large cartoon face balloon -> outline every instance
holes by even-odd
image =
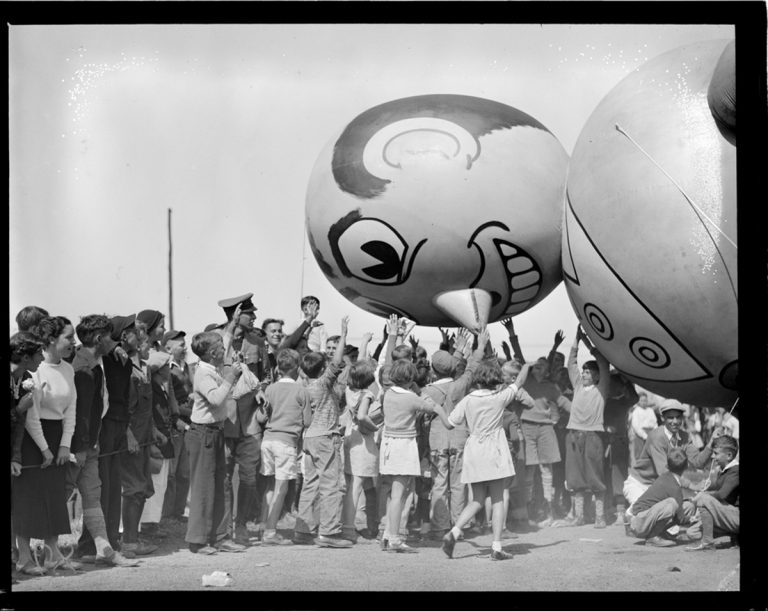
[[[365,111],[349,123],[321,152],[309,181],[306,205],[306,227],[313,254],[326,277],[349,301],[372,313],[383,316],[395,313],[427,326],[460,324],[473,327],[524,311],[544,298],[561,281],[560,234],[568,154],[553,135],[534,118],[510,106],[482,98],[456,95],[426,95],[390,101]]]
[[[735,402],[737,365],[736,180],[735,124],[727,125],[736,112],[719,109],[716,98],[722,94],[732,95],[733,71],[733,55],[727,41],[710,41],[679,48],[647,62],[619,83],[599,104],[581,132],[570,161],[563,235],[563,271],[569,298],[590,339],[615,367],[652,392],[700,406],[726,406]]]

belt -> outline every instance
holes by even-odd
[[[198,423],[192,422],[190,426],[193,428],[209,429],[218,430],[223,430],[224,426],[224,422],[208,423]]]

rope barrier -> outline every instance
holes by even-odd
[[[127,449],[117,450],[98,455],[97,459],[98,458],[114,455],[130,451],[126,448]],[[21,469],[38,468],[42,468],[42,462],[41,464],[31,465],[22,465]],[[150,446],[157,443],[153,441],[148,443],[139,444],[139,448]],[[48,466],[64,466],[62,465],[54,465],[53,462]],[[172,438],[176,436],[171,436]]]

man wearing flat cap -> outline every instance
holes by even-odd
[[[103,357],[104,377],[108,394],[109,409],[103,418],[100,436],[100,446],[99,471],[102,483],[101,501],[109,540],[114,549],[121,549],[118,545],[122,503],[121,482],[121,457],[127,449],[126,432],[129,420],[128,405],[132,364],[125,348],[124,344],[136,342],[135,315],[115,316],[111,318],[112,326],[111,340],[115,347]]]
[[[645,443],[633,466],[629,470],[629,474],[623,486],[623,493],[629,505],[633,505],[658,477],[668,471],[667,463],[669,451],[673,448],[681,448],[687,457],[689,467],[700,469],[706,466],[712,456],[712,444],[715,438],[720,435],[720,430],[714,433],[704,448],[698,450],[682,426],[685,416],[685,407],[676,399],[666,399],[661,402],[659,409],[664,425],[649,432]],[[687,521],[692,520],[695,513],[695,507],[687,498],[682,505]]]
[[[183,522],[189,488],[189,458],[185,442],[186,431],[191,422],[192,405],[191,398],[193,387],[193,377],[186,359],[187,351],[186,332],[178,330],[168,330],[162,338],[162,347],[171,357],[169,362],[171,387],[178,409],[178,414],[172,414],[171,440],[173,445],[174,455],[169,465],[169,474],[162,513],[161,517]]]

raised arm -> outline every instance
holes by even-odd
[[[554,359],[559,347],[564,340],[565,336],[563,330],[558,330],[555,334],[553,344],[547,358],[548,363],[550,372],[554,372]]]
[[[373,335],[371,332],[365,332],[362,336],[360,345],[359,350],[359,354],[358,359],[364,360],[368,358],[368,347]]]
[[[307,306],[307,310],[301,323],[292,333],[283,339],[278,348],[280,350],[287,348],[293,349],[297,346],[304,334],[318,315],[318,307],[316,303],[312,302]]]
[[[347,337],[349,320],[349,316],[344,316],[341,321],[341,327],[340,338],[337,344],[331,363],[335,364],[340,367],[343,361],[344,349],[345,351]]]
[[[392,352],[396,344],[399,325],[397,314],[392,314],[387,321],[387,339],[385,351],[385,365],[390,365],[392,362]]]
[[[505,318],[500,321],[507,331],[514,356],[521,364],[526,362],[521,350],[518,337],[515,332],[512,316]]]
[[[578,365],[578,355],[579,343],[582,337],[582,330],[580,325],[577,325],[577,328],[575,338],[569,354],[568,363],[568,370],[569,378],[573,387],[576,387],[580,380],[580,373]]]

